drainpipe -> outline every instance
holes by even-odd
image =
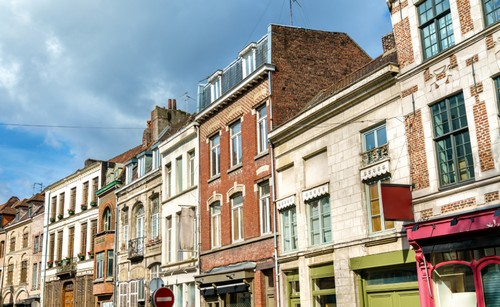
[[[197,274],[201,274],[201,260],[200,256],[201,248],[200,231],[201,223],[200,218],[201,194],[200,181],[198,177],[198,195],[198,196],[196,212],[196,233],[197,255],[197,259],[198,257],[197,266]],[[198,148],[197,153],[198,151],[198,163],[200,163],[200,157],[199,159],[200,149],[200,131],[199,124],[200,123],[196,122],[194,124],[196,129]],[[201,169],[200,168],[198,164],[198,170]],[[198,176],[199,176],[200,172],[198,171]]]
[[[43,251],[43,246],[45,247],[45,252],[42,256],[42,267],[44,268],[43,272],[43,287],[41,284],[41,291],[40,289],[41,294],[40,299],[40,306],[44,306],[45,294],[46,275],[47,269],[46,264],[48,260],[47,261],[48,251],[48,239],[49,235],[48,230],[49,221],[51,212],[50,211],[51,207],[50,202],[51,196],[50,192],[48,192],[45,197],[45,202],[47,205],[46,207],[47,217],[44,224],[44,246],[43,244],[42,249]],[[5,262],[5,257],[4,260]]]
[[[277,227],[277,216],[278,212],[276,207],[275,196],[275,176],[274,153],[274,149],[273,144],[268,139],[271,162],[271,180],[272,186],[271,191],[271,195],[274,205],[274,213],[273,224],[274,232],[273,230],[274,240],[274,247],[275,281],[275,287],[276,299],[277,307],[281,306],[280,280],[279,277],[280,276],[278,258],[278,250]],[[268,72],[269,100],[269,119],[270,117],[269,131],[271,131],[273,127],[273,119],[272,96],[272,79],[271,72]]]

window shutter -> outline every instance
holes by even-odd
[[[129,293],[129,306],[136,306],[138,305],[137,288],[137,281],[131,281],[129,285],[130,288]]]
[[[138,296],[138,301],[144,301],[145,299],[144,281],[145,280],[138,280],[137,283],[137,289],[138,293],[137,298]]]

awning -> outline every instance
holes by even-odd
[[[414,215],[412,206],[412,202],[411,185],[391,184],[381,183],[381,195],[384,215],[384,219],[390,221],[414,221]]]
[[[276,201],[276,205],[278,210],[282,210],[293,206],[295,205],[295,195],[292,195],[290,196],[280,200]]]
[[[389,173],[389,161],[385,161],[382,163],[380,163],[370,167],[361,170],[361,177],[362,181],[368,181],[373,178],[379,177],[388,173]]]
[[[250,285],[244,282],[236,282],[236,283],[217,285],[215,285],[207,287],[200,287],[200,292],[204,297],[210,296],[223,295],[221,294],[234,293],[247,292]]]
[[[329,194],[329,183],[325,183],[325,184],[302,192],[303,200],[306,201],[316,198],[317,198],[326,194]]]

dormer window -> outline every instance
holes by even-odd
[[[140,156],[138,160],[139,164],[139,173],[140,177],[144,176],[144,175],[152,170],[152,161],[153,163],[152,154],[150,153],[145,153],[141,156]]]
[[[153,164],[153,169],[158,169],[160,167],[161,163],[161,155],[158,148],[154,148],[152,152]]]
[[[137,168],[137,162],[135,159],[131,161],[126,165],[126,182],[127,184],[132,182],[132,181],[138,177]]]
[[[211,91],[211,102],[215,101],[216,100],[220,97],[222,92],[221,85],[221,80],[222,72],[223,71],[219,70],[209,78],[209,80]]]
[[[256,68],[256,45],[253,43],[248,46],[241,52],[240,51],[240,56],[242,59],[242,77],[244,78],[251,74]]]

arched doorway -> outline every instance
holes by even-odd
[[[63,302],[62,306],[65,307],[73,307],[74,305],[74,289],[73,282],[68,282],[64,284],[63,289]]]

